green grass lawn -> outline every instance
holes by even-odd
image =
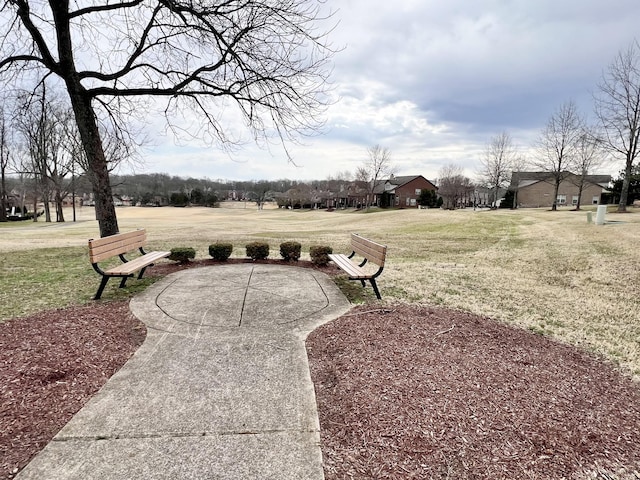
[[[384,301],[440,305],[492,317],[602,354],[632,374],[640,376],[640,268],[640,212],[607,215],[616,222],[601,226],[587,223],[586,212],[527,209],[514,211],[374,210],[368,213],[349,211],[336,212],[263,209],[235,204],[233,208],[118,208],[120,231],[146,227],[151,250],[194,246],[198,258],[208,258],[208,245],[222,240],[234,244],[233,257],[244,257],[244,244],[255,240],[268,241],[272,258],[279,258],[279,243],[298,240],[303,246],[303,258],[307,258],[311,244],[331,245],[335,252],[347,252],[351,231],[388,245],[387,266],[378,281]],[[76,223],[54,224],[20,222],[0,224],[0,321],[41,310],[89,302],[100,280],[88,262],[86,241],[99,233],[90,209],[84,210]],[[102,297],[107,300],[127,294],[147,284],[135,281],[122,293],[112,279]]]

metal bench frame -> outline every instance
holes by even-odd
[[[124,233],[96,239],[88,240],[90,262],[95,271],[102,276],[101,282],[93,300],[99,300],[108,281],[112,277],[121,278],[119,289],[124,287],[128,278],[133,277],[135,272],[140,271],[137,278],[141,279],[147,267],[151,266],[159,259],[169,256],[170,252],[159,251],[145,252],[143,247],[146,243],[146,232],[143,228],[132,232]],[[115,257],[118,256],[123,263],[114,267],[104,270],[99,266],[99,262]],[[125,254],[136,252],[136,249],[141,255],[131,260],[126,258]]]
[[[350,280],[360,280],[364,288],[366,286],[365,281],[369,281],[378,299],[382,299],[375,279],[383,272],[386,256],[387,246],[376,243],[357,234],[353,233],[351,236],[351,245],[352,251],[350,255],[338,254],[330,254],[329,257],[336,265],[348,275]],[[369,270],[363,268],[369,261],[379,267],[377,271],[373,273]],[[352,259],[357,256],[362,258],[361,263],[355,263]]]

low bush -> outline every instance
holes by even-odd
[[[214,260],[225,261],[228,259],[231,254],[234,246],[230,243],[223,243],[219,242],[208,246],[210,247],[208,248],[209,254]]]
[[[253,260],[257,260],[266,259],[269,255],[269,244],[262,242],[256,242],[258,241],[249,243],[245,246],[246,250],[246,255]]]
[[[301,243],[293,241],[288,242],[284,242],[280,244],[280,254],[285,261],[298,261],[300,257],[301,253]]]
[[[329,254],[333,253],[332,247],[320,245],[310,246],[310,255],[312,263],[316,265],[321,266],[327,265],[330,260],[328,256]]]
[[[190,259],[194,259],[196,254],[195,249],[191,247],[176,247],[178,248],[173,248],[169,251],[171,252],[168,258],[169,260],[176,261],[182,264],[188,263]]]

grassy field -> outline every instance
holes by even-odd
[[[119,208],[118,217],[121,232],[146,227],[152,250],[186,246],[197,249],[197,258],[208,258],[208,244],[225,240],[234,244],[233,256],[244,257],[244,245],[251,240],[269,241],[272,257],[278,258],[279,243],[293,239],[303,244],[303,258],[307,258],[310,244],[330,244],[336,252],[347,251],[350,232],[356,232],[388,245],[388,262],[379,282],[384,301],[440,305],[488,316],[600,353],[640,378],[640,211],[622,215],[609,213],[604,227],[587,223],[587,212],[526,209],[515,211],[471,211],[416,210],[356,212],[296,211],[268,208],[258,212],[254,204],[234,203],[218,209],[196,208]],[[88,302],[100,281],[88,262],[86,240],[99,235],[92,209],[86,207],[78,213],[78,221],[61,224],[15,222],[0,224],[0,321],[41,310]],[[104,293],[105,300],[128,294],[118,291],[115,280]]]

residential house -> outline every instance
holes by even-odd
[[[558,206],[569,205],[577,205],[579,197],[579,190],[580,176],[567,172],[563,175],[563,179],[559,186],[558,195],[554,199],[554,190],[555,182],[553,174],[549,172],[513,172],[509,189],[515,192],[516,198],[516,204],[520,207],[551,207],[555,201]],[[602,194],[607,191],[611,179],[611,175],[587,175],[584,179],[584,183],[580,200],[580,205],[600,205]]]
[[[367,189],[363,182],[355,181],[345,187],[341,187],[339,192],[335,192],[334,203],[334,208],[361,208],[366,205],[367,197]]]
[[[438,189],[434,184],[421,175],[405,176],[396,176],[392,175],[389,179],[376,185],[374,192],[376,199],[378,205],[388,204],[389,206],[402,207],[412,207],[416,208],[419,204],[419,198],[422,190],[428,190],[437,191]],[[385,202],[384,197],[387,197],[389,202]]]

